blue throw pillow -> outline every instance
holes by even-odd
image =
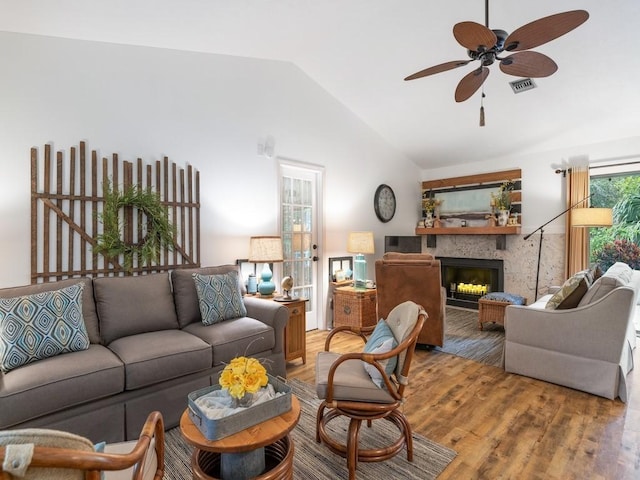
[[[364,352],[375,354],[386,353],[390,351],[398,345],[398,343],[387,323],[384,319],[380,319],[374,330],[365,345]],[[384,385],[383,377],[376,367],[366,362],[363,362],[364,367],[374,383],[381,389]],[[379,362],[387,375],[391,375],[397,364],[397,358],[395,356]]]
[[[503,292],[492,292],[487,294],[482,297],[483,299],[504,302],[508,302],[514,305],[525,305],[526,299],[520,295]]]
[[[226,320],[234,318],[243,317],[247,315],[247,311],[243,301],[239,280],[238,272],[233,271],[224,274],[208,275],[203,275],[196,273],[192,274],[195,284],[198,297],[200,310],[203,324],[210,325]]]
[[[17,297],[0,299],[0,369],[5,373],[20,366],[60,354],[88,349],[90,344],[82,313],[82,304],[83,284],[79,283],[62,289]]]

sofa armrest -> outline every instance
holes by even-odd
[[[633,289],[627,287],[618,287],[594,303],[572,309],[560,310],[550,310],[511,305],[506,307],[505,326],[505,340],[507,344],[515,343],[587,358],[597,359],[615,363],[619,363],[626,336],[634,295]]]
[[[289,310],[283,305],[277,302],[266,299],[245,296],[243,299],[247,312],[247,316],[258,320],[273,328],[275,333],[275,337],[276,341],[274,349],[274,353],[284,352],[284,330],[288,322],[289,316]]]

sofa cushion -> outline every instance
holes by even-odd
[[[82,314],[87,332],[91,343],[101,343],[99,332],[99,324],[94,301],[92,281],[90,278],[73,278],[54,282],[0,289],[0,298],[9,298],[56,290],[80,283],[84,285],[82,297]]]
[[[202,322],[197,292],[193,279],[192,274],[197,273],[205,275],[223,274],[232,271],[240,272],[238,265],[223,265],[221,266],[213,266],[194,269],[180,269],[171,271],[171,281],[175,304],[176,311],[180,328],[195,322]],[[245,290],[243,284],[240,291],[244,294]]]
[[[612,266],[594,282],[581,300],[579,306],[590,304],[598,300],[617,287],[628,285],[631,281],[633,270],[626,264],[621,262],[617,262]]]
[[[249,317],[242,317],[208,326],[200,322],[191,324],[184,328],[185,331],[197,336],[212,346],[213,367],[219,366],[237,356],[254,356],[263,352],[272,350],[275,345],[275,334],[273,329],[264,323]]]
[[[0,299],[0,369],[5,373],[22,365],[54,356],[62,353],[86,350],[90,344],[82,314],[82,299],[84,284],[77,284],[56,290],[17,297]]]
[[[580,272],[569,278],[562,286],[549,300],[545,306],[546,309],[568,309],[577,307],[580,301],[588,290],[590,284],[588,277],[584,272]]]
[[[168,274],[151,274],[132,277],[103,277],[94,279],[94,289],[98,315],[100,323],[100,333],[103,340],[106,345],[119,338],[140,333],[172,329],[177,329],[178,325]]]
[[[122,392],[124,388],[124,365],[116,355],[103,346],[91,343],[89,349],[77,352],[66,353],[25,365],[2,375],[0,383],[0,428],[6,428],[37,417],[110,396]]]
[[[364,348],[364,353],[380,354],[389,352],[398,345],[398,343],[387,323],[382,319],[380,319],[371,335],[367,341]],[[383,377],[376,367],[364,361],[363,366],[375,384],[381,389],[384,384]],[[385,360],[382,360],[378,362],[388,376],[392,374],[397,364],[397,357],[395,356]]]
[[[239,275],[237,271],[231,271],[227,273],[214,275],[203,275],[196,273],[192,274],[198,296],[202,322],[206,325],[211,325],[226,320],[234,318],[243,317],[247,315],[247,311],[243,301],[239,280]]]
[[[125,390],[133,390],[211,368],[212,360],[210,346],[200,339],[183,331],[174,329],[146,333],[120,338],[109,344],[109,348],[121,359],[125,366]]]

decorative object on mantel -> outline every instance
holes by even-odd
[[[444,201],[441,199],[434,198],[432,192],[424,192],[422,199],[422,208],[424,217],[433,219],[435,213],[435,218],[440,219],[440,207]]]
[[[98,150],[89,150],[86,143],[82,140],[79,145],[55,152],[51,144],[44,144],[42,160],[36,147],[31,148],[31,283],[49,282],[82,276],[99,277],[105,275],[140,275],[152,272],[162,272],[180,268],[193,268],[200,266],[200,175],[192,166],[180,167],[166,157],[145,163],[140,157],[133,161],[121,160],[115,152],[109,158],[99,158]],[[104,199],[101,189],[103,181],[108,178],[125,191],[132,187],[159,195],[163,206],[167,208],[169,221],[180,234],[174,236],[172,244],[164,242],[153,261],[146,264],[136,263],[127,271],[117,258],[110,263],[95,251],[98,236],[101,232],[99,218]],[[122,216],[122,239],[127,244],[140,243],[145,233],[143,226],[144,215],[139,215],[136,223],[134,208],[126,207]]]
[[[501,184],[498,192],[490,193],[490,205],[493,213],[495,216],[497,211],[497,222],[499,226],[505,226],[508,224],[511,207],[511,191],[514,189],[515,185],[511,179]]]
[[[172,250],[174,241],[175,229],[168,218],[168,210],[161,202],[159,194],[149,189],[143,189],[133,185],[121,190],[107,178],[103,183],[103,193],[104,199],[102,212],[98,215],[103,225],[103,232],[97,236],[95,245],[92,249],[97,253],[102,255],[109,261],[118,261],[122,258],[125,271],[131,273],[134,263],[138,265],[149,265],[157,258],[162,248]],[[126,220],[120,220],[120,211],[127,208],[132,208],[137,211],[139,228],[142,232],[138,237],[138,241],[134,242],[123,238],[123,230],[127,228]]]

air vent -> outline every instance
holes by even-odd
[[[530,78],[525,78],[527,79],[522,79],[510,82],[509,82],[514,93],[519,93],[536,88],[535,82]]]

